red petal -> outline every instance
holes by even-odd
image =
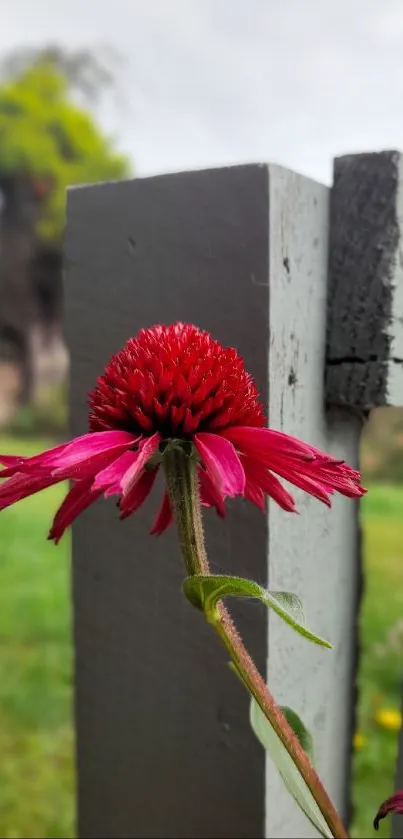
[[[162,436],[158,433],[155,433],[154,435],[148,438],[144,438],[140,440],[138,451],[135,454],[136,456],[135,460],[129,468],[125,472],[121,480],[121,487],[124,496],[128,494],[137,481],[139,476],[143,469],[158,447]]]
[[[231,442],[216,434],[202,433],[194,435],[194,442],[210,476],[215,485],[217,490],[221,496],[226,496],[233,497],[237,495],[243,495],[245,486],[245,475],[242,465],[234,447]]]
[[[165,490],[161,506],[158,512],[150,531],[150,535],[161,535],[173,521],[173,513],[169,497],[167,491]]]
[[[199,467],[198,472],[200,487],[200,495],[202,503],[206,506],[212,507],[212,506],[216,507],[218,513],[221,517],[225,517],[225,502],[223,497],[217,490],[216,486],[207,472],[203,468]]]
[[[93,475],[105,467],[121,453],[134,445],[138,442],[138,438],[126,432],[119,432],[107,431],[105,432],[90,433],[72,441],[65,446],[63,451],[55,457],[47,454],[45,464],[48,468],[52,468],[54,474],[64,478],[81,478]]]
[[[289,512],[296,512],[295,502],[293,496],[287,491],[276,477],[263,465],[247,457],[242,457],[241,459],[244,466],[247,481],[253,481],[265,493],[279,504],[280,507]]]
[[[5,466],[10,468],[17,467],[25,462],[27,458],[23,456],[4,455],[0,455],[0,462]],[[0,472],[0,477],[2,477],[4,473]]]
[[[52,476],[45,472],[36,472],[31,475],[16,473],[3,484],[0,487],[0,511],[11,505],[52,485],[57,483],[61,480]]]
[[[119,506],[120,506],[121,512],[120,518],[125,519],[139,508],[151,491],[158,469],[146,469],[137,481],[126,494],[122,496]]]
[[[245,488],[245,498],[255,504],[260,510],[265,511],[265,499],[264,494],[261,488],[252,480],[247,476]]]
[[[300,440],[284,433],[270,428],[260,428],[244,426],[233,426],[221,432],[222,436],[229,440],[243,453],[257,460],[261,460],[263,454],[275,452],[288,453],[293,453],[307,460],[311,460],[315,457],[312,451],[312,447]]]
[[[4,469],[0,474],[4,478],[9,477],[17,472],[28,472],[35,468],[61,469],[73,465],[77,465],[93,456],[117,447],[121,449],[127,448],[135,444],[137,438],[127,432],[121,431],[105,431],[86,434],[53,448],[28,458],[9,456],[0,457],[0,462],[5,463],[8,468]],[[63,477],[61,473],[60,480]]]
[[[385,801],[381,805],[375,817],[373,824],[374,828],[378,831],[380,820],[386,817],[390,813],[403,814],[403,790],[400,790],[393,795]]]
[[[48,538],[58,544],[67,527],[69,527],[75,518],[99,498],[102,493],[102,489],[96,492],[92,491],[92,478],[88,478],[78,482],[71,488],[57,512],[53,521],[52,525]]]
[[[86,459],[90,456],[110,450],[112,448],[123,448],[131,446],[135,443],[138,438],[131,434],[125,431],[107,431],[103,432],[92,432],[76,438],[71,441],[64,447],[64,451],[51,460],[55,466],[66,466],[70,464],[74,464],[80,459]]]
[[[286,480],[316,498],[323,503],[330,507],[331,501],[329,496],[334,490],[328,486],[323,484],[320,480],[316,478],[314,470],[312,470],[312,474],[308,476],[294,466],[290,466],[285,462],[284,466],[277,464],[273,467],[274,471]]]
[[[0,472],[0,477],[4,478],[12,476],[17,472],[31,472],[35,469],[42,469],[46,467],[49,461],[55,453],[60,454],[68,444],[63,444],[51,449],[43,452],[29,458],[27,457],[1,456],[0,460],[8,467]]]
[[[360,497],[367,491],[359,485],[361,474],[341,461],[293,437],[271,429],[263,428],[233,427],[223,432],[224,436],[232,440],[242,455],[246,455],[250,460],[265,466],[279,475],[330,506],[330,494],[335,490],[348,497]],[[268,488],[267,493],[272,494]],[[291,509],[288,505],[285,509]]]
[[[113,462],[103,469],[96,475],[93,486],[93,490],[108,490],[108,488],[115,485],[119,486],[124,474],[127,470],[136,460],[138,456],[138,452],[128,451],[114,459]]]

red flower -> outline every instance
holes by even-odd
[[[378,830],[380,820],[386,817],[390,813],[395,813],[403,815],[403,790],[400,790],[382,803],[374,820],[373,825],[376,830]]]
[[[170,326],[157,326],[143,330],[112,358],[89,398],[89,433],[32,458],[0,456],[5,467],[0,476],[8,479],[0,488],[0,509],[62,480],[69,479],[74,483],[56,515],[49,537],[57,542],[76,516],[100,496],[117,495],[122,518],[127,517],[141,505],[151,490],[168,441],[174,439],[193,445],[197,451],[201,498],[204,505],[215,507],[220,515],[225,515],[225,498],[242,495],[264,510],[265,493],[287,511],[295,512],[294,499],[273,473],[289,481],[330,506],[330,495],[335,490],[349,497],[360,497],[365,491],[360,485],[360,474],[344,463],[288,435],[265,427],[265,417],[254,381],[246,371],[241,357],[231,348],[224,348],[208,334],[191,325],[178,323]],[[152,533],[161,533],[173,519],[167,491],[152,529]]]

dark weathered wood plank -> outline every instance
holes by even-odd
[[[326,394],[328,403],[365,412],[378,405],[403,405],[403,265],[402,252],[403,214],[403,156],[394,150],[377,153],[349,155],[336,159],[334,163],[334,182],[331,194],[331,217],[329,259],[328,329],[327,345]]]
[[[265,756],[249,728],[247,695],[226,665],[227,660],[217,641],[180,593],[184,573],[174,530],[157,540],[147,534],[157,500],[132,518],[120,524],[113,503],[99,503],[79,520],[73,529],[74,596],[76,659],[76,706],[79,782],[79,836],[84,837],[263,837]],[[264,399],[267,395],[268,321],[268,229],[267,168],[250,166],[77,189],[69,192],[65,283],[68,341],[71,351],[71,397],[72,430],[75,434],[85,431],[85,395],[112,352],[145,325],[182,319],[208,329],[225,344],[235,345],[256,377]],[[257,510],[239,501],[224,525],[212,512],[206,516],[208,542],[215,569],[230,569],[265,582],[267,575],[267,520]],[[267,652],[265,612],[238,608],[240,628],[263,671]]]

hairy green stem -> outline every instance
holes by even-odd
[[[172,445],[164,452],[164,462],[168,491],[174,512],[181,547],[188,575],[193,576],[197,574],[209,574],[209,566],[205,546],[198,483],[197,470],[195,456],[193,452],[189,454],[178,446]]]
[[[304,780],[333,836],[337,839],[348,839],[348,835],[338,814],[298,738],[292,730],[270,692],[264,680],[246,649],[227,609],[221,600],[217,606],[214,615],[205,616],[213,626],[227,650],[236,670],[284,746]],[[164,458],[169,496],[173,507],[182,551],[189,576],[210,574],[209,565],[204,541],[196,462],[193,455],[189,455],[179,448],[172,448],[165,453]]]

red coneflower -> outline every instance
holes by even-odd
[[[174,441],[197,454],[201,502],[207,506],[214,506],[220,515],[225,515],[225,498],[242,495],[264,510],[265,493],[287,511],[295,512],[295,501],[274,473],[330,506],[330,496],[335,490],[346,496],[359,498],[365,491],[360,484],[361,474],[344,463],[288,435],[265,427],[264,413],[254,381],[246,371],[241,357],[231,348],[224,348],[207,333],[192,325],[177,323],[169,326],[158,325],[142,331],[111,359],[89,398],[89,433],[31,458],[0,456],[0,461],[5,467],[0,476],[7,479],[0,489],[0,510],[57,482],[69,479],[74,483],[55,517],[49,536],[57,542],[76,516],[101,496],[117,495],[122,518],[127,517],[141,505],[150,492],[167,445]],[[161,534],[172,521],[172,510],[166,490],[151,532]]]

